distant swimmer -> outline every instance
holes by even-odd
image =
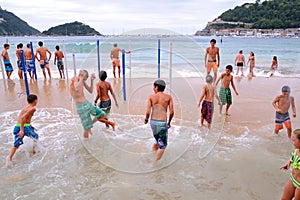
[[[238,95],[238,93],[235,87],[234,80],[233,82],[233,77],[231,74],[232,70],[232,66],[227,64],[225,73],[222,73],[220,77],[218,79],[216,83],[216,87],[218,83],[221,79],[221,86],[219,94],[220,102],[221,100],[220,109],[220,114],[222,114],[222,111],[223,105],[227,104],[226,105],[226,110],[225,114],[227,115],[231,115],[229,113],[229,109],[232,104],[232,98],[231,94],[230,85],[230,83],[236,95]]]
[[[145,116],[145,120],[144,123],[147,124],[149,120],[151,114],[150,123],[154,138],[155,138],[156,142],[151,149],[157,152],[153,163],[155,165],[161,158],[167,146],[168,138],[168,130],[171,126],[171,121],[174,115],[173,100],[170,95],[164,93],[165,88],[167,84],[162,80],[156,80],[154,83],[154,89],[153,87],[154,94],[150,95],[148,99],[147,108]],[[167,118],[168,109],[169,111],[169,118]]]
[[[19,146],[23,144],[23,141],[24,135],[33,139],[35,143],[38,139],[38,135],[35,131],[33,127],[31,125],[31,120],[36,110],[35,106],[36,106],[38,102],[38,98],[36,95],[30,94],[27,98],[28,105],[22,109],[20,113],[16,124],[13,131],[14,135],[14,143],[12,148],[7,158],[6,168],[11,168],[12,166],[12,159],[15,153]],[[33,153],[35,153],[35,145],[33,148]]]
[[[43,42],[40,41],[38,42],[39,48],[36,50],[35,57],[38,61],[42,70],[44,77],[46,80],[46,75],[45,68],[46,68],[48,72],[49,78],[51,78],[51,74],[49,64],[49,62],[51,58],[52,53],[51,52],[49,49],[43,46]],[[49,53],[49,59],[48,57],[47,53],[48,55]],[[39,54],[39,58],[38,56]]]
[[[116,78],[115,69],[117,66],[118,68],[118,76],[120,79],[120,65],[119,52],[123,52],[122,51],[117,45],[117,43],[116,43],[112,46],[114,46],[111,50],[110,57],[112,61],[113,71],[114,78]],[[125,51],[125,53],[130,53],[130,51]]]
[[[291,137],[292,128],[289,113],[289,109],[292,105],[293,117],[296,117],[296,109],[294,99],[294,97],[290,95],[291,90],[289,86],[283,86],[282,89],[282,94],[276,97],[272,103],[272,104],[276,111],[275,116],[275,126],[274,133],[277,134],[279,133],[279,130],[283,129],[283,124],[285,125],[287,129],[287,133],[289,138]]]
[[[273,57],[270,69],[271,71],[270,77],[272,77],[275,71],[277,71],[278,67],[278,63],[277,56],[273,56]]]
[[[207,75],[206,78],[206,84],[203,88],[198,102],[198,106],[199,108],[201,104],[201,108],[200,126],[203,126],[204,122],[204,120],[208,123],[208,127],[210,130],[214,109],[214,97],[218,97],[216,98],[219,99],[215,90],[216,90],[214,85],[213,84],[213,78],[211,75]],[[202,102],[202,106],[201,103],[201,101]]]
[[[8,51],[10,47],[10,45],[6,43],[5,45],[4,43],[4,50],[2,52],[1,56],[3,57],[3,61],[5,66],[5,69],[8,81],[9,80],[11,80],[11,78],[10,78],[13,71],[13,67],[12,66],[9,58]]]
[[[108,92],[110,92],[115,102],[116,107],[118,107],[118,103],[114,92],[112,87],[110,83],[106,81],[107,75],[106,71],[100,71],[99,75],[100,81],[96,84],[97,95],[95,99],[94,104],[97,105],[98,99],[100,99],[100,103],[99,103],[98,107],[105,112],[107,120],[109,118],[111,107],[111,100],[109,95]]]
[[[300,150],[300,129],[295,129],[297,130],[294,130],[292,135],[291,137],[292,143],[295,149],[293,151],[290,158],[284,165],[280,167],[280,169],[287,170],[292,166],[292,170],[290,174],[290,178],[286,183],[282,196],[281,200],[290,200],[294,199],[296,200],[300,199]]]
[[[56,50],[54,58],[54,64],[55,66],[57,61],[57,67],[59,71],[61,80],[62,78],[65,79],[64,70],[64,66],[63,61],[64,55],[62,51],[61,52],[58,45],[54,48],[56,48]]]
[[[220,63],[220,56],[219,49],[216,45],[215,47],[216,41],[215,39],[211,39],[210,42],[210,47],[207,47],[206,50],[205,55],[204,62],[206,69],[207,75],[210,74],[211,70],[213,70],[214,76],[214,81],[213,81],[214,83],[217,77],[217,74]]]
[[[31,45],[28,42],[26,50],[24,52],[26,66],[26,70],[27,70],[32,80],[34,77],[34,70],[35,72],[34,63],[34,59],[32,57]]]
[[[92,134],[91,129],[93,127],[93,123],[97,121],[104,123],[108,126],[110,125],[114,131],[115,127],[115,123],[110,121],[106,119],[105,112],[100,109],[96,106],[95,106],[85,98],[84,93],[84,88],[90,93],[94,92],[93,91],[93,84],[95,77],[94,73],[91,76],[91,82],[90,86],[87,85],[86,80],[88,79],[89,75],[87,71],[85,70],[80,70],[78,76],[74,76],[71,80],[70,87],[70,93],[76,105],[76,110],[81,120],[82,125],[84,130],[84,138],[88,138],[90,133],[91,134]],[[95,116],[94,120],[93,121],[90,115]]]
[[[255,66],[255,56],[253,52],[251,50],[248,60],[247,65],[250,64],[249,69],[249,75],[253,77],[255,76],[253,70]]]
[[[20,42],[17,46],[16,54],[17,58],[18,74],[19,78],[22,79],[23,79],[23,73],[22,75],[23,69],[21,57],[21,51],[23,47],[23,44],[21,43]]]
[[[241,50],[240,49],[239,54],[236,55],[235,64],[235,65],[237,68],[236,76],[237,74],[238,76],[239,70],[241,70],[241,75],[244,76],[243,73],[243,68],[245,65],[245,58],[243,54],[243,51]]]

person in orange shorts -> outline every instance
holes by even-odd
[[[117,46],[117,43],[115,43],[113,48],[111,50],[110,57],[112,61],[113,71],[114,78],[116,78],[115,70],[117,66],[118,68],[118,76],[120,79],[120,65],[119,52],[123,51]],[[125,51],[125,53],[130,53],[130,51]]]
[[[275,120],[275,128],[274,133],[277,134],[279,133],[279,130],[283,129],[283,122],[287,129],[287,131],[288,137],[291,138],[291,134],[292,130],[290,118],[289,114],[288,110],[289,111],[290,106],[292,106],[293,113],[293,117],[296,117],[296,109],[294,101],[294,97],[290,95],[291,90],[289,86],[283,86],[282,89],[282,94],[276,97],[272,103],[272,104],[276,111]]]
[[[216,78],[217,78],[217,74],[220,62],[220,58],[219,49],[216,45],[215,47],[216,41],[217,40],[213,39],[211,40],[210,41],[210,47],[207,47],[206,50],[205,54],[204,63],[206,67],[207,75],[210,74],[211,70],[213,70],[214,76],[213,82],[215,82]]]

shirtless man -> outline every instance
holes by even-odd
[[[290,105],[292,106],[293,116],[294,117],[296,117],[296,109],[294,99],[294,97],[290,95],[291,90],[289,86],[283,86],[282,89],[282,94],[276,97],[272,103],[272,104],[276,111],[275,120],[275,126],[274,133],[277,134],[279,133],[279,130],[283,129],[283,123],[284,123],[287,129],[287,133],[289,138],[291,138],[291,134],[292,130],[290,118],[289,114],[288,110],[289,112]]]
[[[26,50],[24,52],[25,61],[26,65],[26,68],[31,78],[32,79],[33,79],[34,71],[35,69],[32,57],[31,45],[28,42]]]
[[[107,75],[106,71],[100,71],[99,76],[100,80],[97,84],[96,86],[97,94],[94,104],[97,105],[98,100],[100,97],[100,102],[98,106],[99,108],[105,112],[107,120],[109,117],[111,106],[111,100],[109,95],[108,92],[110,92],[115,102],[115,104],[118,108],[118,103],[114,92],[112,87],[110,83],[106,81]]]
[[[214,81],[213,81],[214,83],[217,77],[217,73],[220,62],[219,48],[215,46],[216,42],[215,38],[210,41],[210,45],[212,46],[206,48],[205,58],[204,59],[204,63],[206,67],[207,73],[207,75],[210,74],[212,68],[213,69],[214,75]],[[207,57],[208,55],[208,59],[207,61]]]
[[[7,79],[10,80],[11,80],[10,77],[13,71],[13,68],[10,62],[9,56],[8,54],[8,50],[10,47],[10,45],[8,44],[4,44],[4,51],[3,49],[1,56],[2,54],[4,64],[5,66],[5,70],[7,75]]]
[[[229,116],[230,115],[228,111],[229,111],[229,109],[232,104],[232,99],[230,87],[230,83],[236,95],[238,95],[238,91],[237,93],[233,80],[233,76],[231,74],[232,70],[232,66],[227,64],[225,73],[222,73],[220,77],[218,79],[216,83],[216,87],[218,83],[221,79],[221,85],[222,83],[220,90],[219,95],[221,103],[220,104],[220,114],[221,116],[222,112],[223,105],[227,104],[226,106],[226,110],[225,114]]]
[[[84,130],[84,138],[88,138],[89,134],[92,134],[91,129],[93,127],[93,123],[97,121],[107,124],[107,126],[111,125],[111,126],[114,131],[115,125],[116,124],[106,119],[105,112],[100,109],[92,104],[91,102],[87,101],[84,95],[84,88],[86,88],[89,93],[93,93],[93,84],[95,77],[94,73],[91,76],[91,83],[89,87],[86,82],[88,78],[88,72],[85,70],[80,70],[79,74],[78,76],[74,76],[71,80],[70,87],[70,93],[76,105],[76,110],[81,120],[82,125]],[[94,120],[91,119],[91,115],[95,116]]]
[[[239,71],[240,70],[241,70],[241,74],[243,77],[243,66],[245,66],[245,58],[243,54],[243,51],[241,50],[240,49],[239,54],[236,55],[235,64],[237,66],[237,70],[236,75],[238,75]]]
[[[121,49],[117,47],[117,43],[116,43],[112,46],[114,46],[111,51],[110,55],[111,61],[112,59],[113,72],[114,78],[116,78],[115,69],[117,66],[118,68],[118,75],[120,79],[120,65],[119,52],[123,52],[122,51]],[[130,51],[126,51],[125,53],[130,53]]]
[[[56,49],[54,61],[54,65],[56,65],[56,59],[57,61],[57,65],[60,75],[61,80],[62,78],[65,79],[64,71],[64,67],[63,60],[61,60],[65,57],[64,56],[63,52],[59,50],[59,46],[58,45],[55,47]]]
[[[44,77],[46,80],[46,75],[45,68],[46,68],[48,72],[49,78],[51,78],[51,74],[49,64],[50,58],[51,60],[51,55],[52,55],[50,51],[48,50],[49,49],[43,46],[43,42],[39,41],[38,44],[40,47],[36,50],[35,57],[38,61],[40,64],[40,66],[43,72]],[[47,53],[49,54],[49,58],[48,60]],[[39,54],[39,59],[37,55]]]
[[[148,97],[147,109],[144,123],[147,124],[151,113],[150,125],[153,132],[153,135],[156,141],[152,148],[156,152],[156,156],[154,160],[154,165],[160,160],[167,146],[168,130],[171,126],[171,121],[174,115],[173,100],[170,95],[164,93],[164,90],[167,84],[162,80],[156,80],[154,83],[154,94]],[[167,121],[167,114],[169,108],[169,118]]]
[[[7,158],[7,159],[6,167],[9,168],[13,167],[11,162],[14,155],[19,146],[23,144],[23,140],[24,136],[26,136],[32,138],[33,138],[35,142],[38,138],[38,134],[36,133],[35,133],[34,129],[31,125],[31,119],[34,114],[36,110],[35,106],[37,105],[38,101],[38,99],[36,95],[30,94],[27,98],[28,105],[24,108],[21,111],[18,118],[17,123],[14,128],[14,144]],[[35,153],[34,149],[33,148],[33,153]]]
[[[23,47],[23,44],[21,43],[20,42],[17,46],[16,54],[17,58],[18,74],[19,78],[22,79],[23,79],[23,75],[22,73],[23,69],[21,57],[21,51]]]

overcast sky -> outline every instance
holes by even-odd
[[[193,34],[198,30],[204,29],[208,21],[211,21],[227,10],[246,3],[254,3],[256,0],[177,0],[133,0],[129,1],[123,0],[36,0],[0,0],[0,4],[2,8],[13,13],[35,28],[41,31],[47,30],[52,27],[62,24],[77,21],[85,23],[103,34],[120,34],[137,29],[152,28],[168,29],[183,34]]]

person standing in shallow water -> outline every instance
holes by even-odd
[[[5,66],[5,70],[7,75],[7,79],[10,80],[11,80],[10,78],[13,71],[13,68],[10,62],[9,55],[8,56],[8,51],[10,47],[10,45],[8,44],[4,44],[4,50],[2,52],[1,56],[3,57],[3,61]]]
[[[56,50],[54,58],[54,64],[55,66],[57,61],[57,65],[60,75],[61,80],[62,78],[65,79],[64,71],[64,67],[63,60],[62,60],[64,57],[64,55],[62,51],[61,52],[58,45],[54,48],[56,48]]]
[[[110,57],[112,61],[113,71],[114,78],[116,78],[116,66],[118,69],[118,78],[120,78],[120,68],[121,64],[120,66],[119,52],[123,52],[122,51],[117,45],[117,43],[116,43],[112,46],[114,46],[111,50]],[[125,53],[130,53],[130,51],[125,51]]]
[[[46,79],[46,75],[45,68],[46,68],[48,72],[49,78],[51,78],[51,73],[50,69],[49,62],[51,58],[52,53],[51,52],[49,49],[43,46],[43,42],[39,41],[38,43],[39,47],[36,51],[35,56],[35,58],[39,61],[40,65],[41,68],[45,79]],[[47,53],[49,54],[49,58],[48,59]],[[38,59],[38,55],[39,53],[39,57]]]
[[[249,76],[255,77],[253,76],[255,76],[253,70],[255,66],[255,56],[253,52],[251,51],[249,56],[247,64],[249,63],[250,64],[249,69]]]
[[[17,58],[18,74],[19,78],[22,79],[23,79],[23,73],[22,75],[23,69],[21,57],[21,51],[23,47],[23,44],[21,43],[20,42],[17,46],[16,54]]]
[[[210,47],[207,47],[206,49],[204,61],[205,67],[206,67],[207,75],[210,74],[211,70],[213,70],[214,76],[214,83],[217,77],[217,73],[220,63],[220,58],[219,49],[216,45],[215,47],[216,41],[217,40],[213,39],[210,41]]]
[[[150,95],[148,99],[146,114],[144,123],[147,124],[149,120],[151,114],[151,118],[150,123],[154,138],[155,138],[156,142],[152,148],[155,152],[156,150],[156,155],[153,164],[155,165],[161,158],[167,146],[168,134],[168,130],[171,126],[171,121],[174,115],[173,100],[170,95],[164,93],[165,88],[167,84],[162,80],[155,80],[153,90],[154,94]],[[167,113],[169,109],[169,119],[167,119]]]
[[[243,68],[245,65],[245,58],[243,54],[243,51],[241,50],[240,49],[239,54],[236,55],[235,64],[235,65],[237,68],[236,76],[237,74],[238,76],[239,70],[241,70],[241,76],[244,76],[243,72]]]

